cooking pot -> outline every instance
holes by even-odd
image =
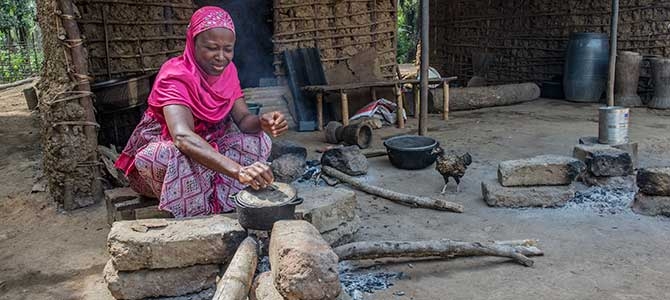
[[[246,229],[269,231],[275,222],[281,220],[291,220],[295,219],[295,207],[303,203],[303,199],[298,197],[295,188],[285,183],[274,183],[271,187],[259,190],[254,190],[250,188],[241,191],[232,197],[237,208],[239,224]]]
[[[408,135],[403,135],[388,139],[384,142],[384,146],[386,147],[389,159],[392,165],[401,169],[414,170],[423,169],[431,165],[435,162],[437,155],[430,152],[440,144],[434,139],[426,136]]]

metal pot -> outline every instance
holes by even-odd
[[[389,139],[384,142],[391,163],[397,168],[411,170],[423,169],[431,165],[435,162],[437,155],[431,153],[434,148],[440,144],[434,139],[425,136],[407,135],[395,137]]]
[[[275,222],[281,220],[291,220],[295,219],[295,207],[303,203],[303,199],[298,197],[294,188],[287,184],[279,183],[275,183],[273,188],[266,190],[257,191],[246,189],[232,197],[237,208],[238,216],[238,220],[241,226],[247,229],[270,231]],[[263,194],[264,197],[277,197],[282,198],[274,204],[267,202],[263,205],[257,205],[247,200],[259,194]]]

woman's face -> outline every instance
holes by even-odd
[[[235,35],[231,30],[224,28],[212,28],[197,35],[195,41],[195,58],[200,68],[208,74],[214,76],[222,74],[226,66],[232,61],[234,54]]]

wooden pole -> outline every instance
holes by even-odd
[[[417,118],[418,120],[420,113],[420,102],[421,104],[420,97],[420,87],[418,84],[414,84],[413,86],[414,104],[415,102],[414,109],[414,118]]]
[[[429,0],[421,0],[421,55],[420,76],[421,100],[419,122],[419,135],[425,136],[427,133],[428,96],[428,82],[429,74],[428,75],[429,66]]]
[[[375,87],[371,87],[370,90],[372,98],[372,101],[376,101],[378,98],[377,99],[376,89]]]
[[[345,126],[349,125],[349,121],[348,102],[348,97],[346,93],[347,92],[341,91],[341,100],[342,120],[342,124]]]
[[[108,80],[111,80],[112,76],[111,71],[110,48],[109,47],[109,34],[107,20],[107,5],[106,5],[101,8],[104,32],[105,50],[106,64]]]
[[[443,81],[442,86],[443,84],[443,120],[448,120],[449,108],[449,86],[447,81]]]
[[[403,115],[404,108],[402,94],[402,86],[398,84],[395,88],[396,93],[397,107],[396,112],[397,120],[397,124],[398,128],[404,128],[405,126],[404,113]]]
[[[615,72],[616,65],[618,24],[619,4],[619,0],[612,0],[611,30],[610,31],[610,53],[608,81],[607,98],[607,102],[608,106],[614,106],[614,94]]]
[[[319,92],[318,94],[317,92],[317,115],[318,129],[319,131],[323,131],[323,122],[324,124],[323,115],[323,92]]]
[[[83,48],[83,43],[80,31],[77,23],[75,20],[75,11],[73,2],[70,0],[59,0],[63,28],[65,29],[68,46],[72,61],[73,77],[77,83],[75,90],[85,93],[90,93],[90,85],[88,73],[88,60]],[[86,157],[81,158],[81,162],[98,163],[97,142],[97,128],[94,126],[84,126],[84,131],[86,138],[88,152]],[[84,96],[80,98],[79,104],[83,107],[86,122],[97,125],[93,103],[90,96]],[[100,200],[102,193],[102,188],[99,179],[99,170],[96,164],[96,167],[90,167],[91,177],[91,192],[94,199]]]

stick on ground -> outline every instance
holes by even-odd
[[[415,258],[426,257],[442,257],[447,258],[451,257],[474,256],[489,256],[508,257],[525,266],[531,267],[534,262],[526,256],[534,256],[543,255],[542,251],[536,247],[534,243],[513,244],[517,241],[503,242],[488,242],[484,243],[476,242],[467,242],[448,240],[444,240],[412,241],[388,241],[366,242],[357,242],[343,245],[334,249],[340,260],[354,260],[384,258],[395,257],[411,257]],[[533,240],[527,240],[521,242],[531,241]]]
[[[232,259],[226,271],[217,284],[215,295],[211,300],[243,300],[247,299],[252,282],[254,273],[255,273],[258,260],[258,245],[256,240],[252,237],[247,237],[240,245]]]
[[[353,187],[362,191],[406,205],[411,206],[463,213],[463,206],[460,204],[440,199],[435,199],[405,194],[392,191],[365,183],[333,168],[328,166],[322,166],[322,171],[327,175],[349,184]]]

